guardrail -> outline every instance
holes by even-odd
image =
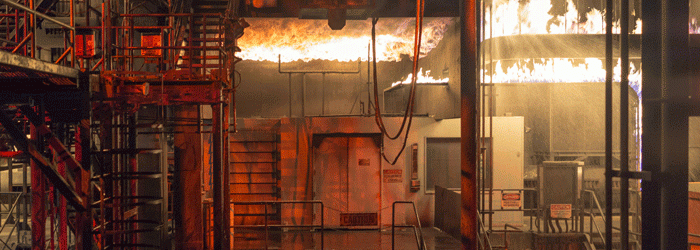
[[[414,229],[414,233],[416,240],[417,245],[419,250],[423,250],[428,249],[423,238],[420,221],[414,202],[410,201],[395,201],[392,205],[392,249],[395,249],[395,227],[411,227]],[[407,225],[395,226],[395,212],[396,204],[411,204],[414,212],[415,218],[417,222],[417,231],[415,226],[411,225]]]
[[[235,205],[243,206],[260,205],[264,206],[264,225],[232,225],[232,228],[265,228],[265,245],[267,250],[267,246],[269,237],[269,227],[290,228],[301,228],[305,227],[310,228],[320,228],[321,232],[321,249],[325,248],[324,247],[324,233],[325,229],[324,218],[324,205],[322,201],[316,200],[288,200],[284,201],[239,201],[230,203],[234,206],[231,208],[235,211]],[[275,204],[320,204],[321,210],[321,225],[286,225],[278,224],[270,225],[268,222],[268,206]]]

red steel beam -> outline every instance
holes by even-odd
[[[83,199],[76,192],[74,188],[75,185],[73,180],[69,178],[63,178],[58,172],[56,166],[43,156],[36,148],[33,143],[29,142],[25,134],[15,126],[11,119],[4,115],[0,115],[0,122],[7,132],[13,139],[19,149],[29,154],[33,161],[37,163],[35,169],[41,169],[41,171],[51,182],[75,209],[81,211],[86,208],[83,204]]]
[[[477,178],[477,138],[476,134],[477,130],[477,104],[478,84],[477,45],[478,41],[477,30],[477,12],[476,8],[477,4],[477,0],[465,0],[462,5],[460,22],[462,30],[461,36],[461,125],[461,235],[462,249],[469,250],[478,249],[478,238],[477,197],[478,193]]]
[[[37,250],[41,250],[45,249],[45,226],[46,222],[45,191],[45,180],[40,167],[38,166],[43,163],[38,163],[34,158],[31,162],[31,196],[32,200],[31,205],[31,213],[32,249]],[[30,133],[33,139],[37,141],[41,141],[41,138],[35,126],[31,124],[30,129]]]

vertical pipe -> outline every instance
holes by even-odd
[[[305,96],[306,88],[305,73],[302,73],[302,87],[301,106],[301,116],[302,118],[305,117]]]
[[[166,225],[168,224],[168,211],[169,199],[168,164],[168,149],[167,138],[165,132],[165,128],[160,128],[160,132],[159,137],[160,147],[162,151],[160,156],[161,188],[161,192],[162,202],[160,206],[161,212],[161,222],[163,225],[160,231],[160,243],[162,249],[169,249],[170,241],[168,238],[168,230]],[[165,119],[162,119],[163,125],[165,127]]]
[[[612,97],[613,57],[613,36],[612,32],[613,18],[613,0],[606,0],[605,13],[606,32],[605,39],[605,57],[606,80],[605,89],[605,196],[605,243],[606,241],[605,250],[612,250],[612,206],[613,202],[612,183],[612,120]]]
[[[291,73],[289,73],[288,76],[288,82],[289,100],[289,116],[287,117],[291,118],[292,116],[292,86]]]
[[[76,60],[75,51],[75,32],[74,30],[70,30],[70,35],[69,39],[71,46],[71,63],[70,67],[75,67],[75,58]],[[74,6],[74,1],[76,0],[70,0],[69,6],[70,25],[71,27],[75,27],[75,22],[74,17],[75,13]]]
[[[221,172],[222,164],[222,150],[221,104],[217,103],[212,105],[212,119],[213,163],[212,170],[213,168],[213,205],[214,209],[213,213],[214,237],[214,249],[217,250],[223,249],[223,239],[222,212],[223,205],[222,182],[222,170]]]
[[[36,58],[36,38],[35,40],[36,34],[36,15],[34,14],[30,14],[30,24],[32,37],[31,38],[31,56],[32,58]],[[34,0],[29,0],[29,8],[33,10],[34,10]]]
[[[106,16],[105,9],[105,4],[104,1],[101,5],[102,16],[101,17],[101,33],[100,31],[101,37],[101,48],[103,52],[101,56],[101,61],[103,62],[101,66],[101,71],[105,71],[106,66],[105,65],[107,64],[106,59],[106,51],[105,53],[106,47],[106,43],[105,38],[106,40],[106,33],[105,35],[106,29],[106,21],[105,14]]]
[[[325,73],[322,73],[322,83],[321,81],[322,89],[322,110],[321,115],[324,115],[325,113]]]
[[[478,76],[477,53],[478,48],[477,21],[476,0],[464,0],[460,9],[461,35],[460,49],[461,113],[461,216],[460,222],[462,249],[477,249],[478,243],[477,196],[478,192],[476,179],[477,157],[476,119],[477,113]]]
[[[629,171],[629,94],[628,90],[629,86],[628,80],[629,72],[629,36],[628,32],[629,20],[629,0],[621,0],[620,35],[621,78],[620,85],[620,205],[621,250],[627,250],[629,246],[629,179],[627,175]]]
[[[231,220],[231,211],[230,206],[231,202],[230,197],[230,159],[230,153],[229,149],[230,145],[229,138],[229,134],[230,114],[229,105],[231,102],[231,92],[225,92],[224,97],[225,103],[223,107],[222,138],[222,157],[223,185],[223,201],[224,208],[223,215],[224,249],[231,249],[231,226],[230,228]]]

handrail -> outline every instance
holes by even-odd
[[[413,208],[415,217],[417,222],[417,226],[418,230],[416,232],[416,226],[410,226],[414,228],[414,233],[416,240],[417,245],[419,250],[423,250],[427,249],[423,236],[419,217],[414,202],[410,201],[396,201],[392,203],[392,250],[395,249],[395,210],[396,204],[411,204]],[[406,227],[405,225],[400,227]]]
[[[235,205],[264,205],[264,216],[265,240],[266,247],[268,243],[269,231],[269,227],[273,226],[276,227],[285,227],[289,228],[296,227],[321,227],[321,249],[324,249],[324,233],[325,229],[324,216],[324,205],[322,201],[318,200],[283,200],[279,201],[237,201],[229,203],[233,206],[231,209],[235,210]],[[321,210],[321,225],[307,225],[303,226],[299,225],[268,225],[268,204],[320,204]],[[232,229],[236,227],[236,225],[231,225]]]
[[[582,190],[586,193],[590,193],[590,196],[594,198],[593,199],[595,202],[597,208],[602,218],[604,223],[605,223],[606,219],[596,195],[594,191],[590,190]],[[595,227],[603,243],[603,245],[606,245],[605,238],[602,233],[600,229],[595,221],[594,217],[595,215],[591,212],[590,211],[591,221],[592,223]]]
[[[478,218],[479,225],[482,231],[488,235],[485,238],[488,246],[488,249],[491,250],[493,249],[490,241],[490,237],[489,237],[483,223],[482,218],[480,214],[482,212],[478,212],[477,218]],[[480,236],[479,238],[479,242],[483,245],[481,246],[486,246]]]
[[[6,246],[3,246],[3,250],[6,247],[11,249],[11,248],[7,243],[12,235],[12,234],[19,223],[18,218],[16,218],[16,221],[10,233],[4,241],[1,238],[0,241]],[[16,208],[19,201],[22,196],[22,193],[18,192],[9,192],[10,195],[11,194],[17,194],[17,197],[13,203],[13,204],[9,211],[9,215],[12,215],[12,213],[15,209]],[[4,229],[7,224],[8,220],[5,220],[0,228],[0,231],[4,230]],[[3,194],[8,194],[8,193],[0,193]]]

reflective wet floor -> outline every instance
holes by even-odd
[[[388,249],[392,249],[392,241],[391,228],[380,230],[327,230],[323,232],[323,241],[321,241],[322,232],[296,231],[289,231],[285,232],[277,231],[272,231],[268,232],[267,241],[264,240],[264,234],[238,234],[234,241],[234,245],[236,249],[299,249],[301,250],[312,249],[345,250],[365,249],[370,250],[379,249],[383,250]],[[439,230],[434,228],[423,228],[423,235],[427,249],[434,250],[441,249],[439,250],[461,249],[461,245],[458,240]],[[410,250],[419,249],[412,229],[397,229],[394,240],[394,249],[399,250]]]

